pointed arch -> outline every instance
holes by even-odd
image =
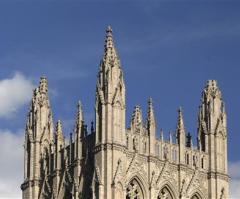
[[[166,199],[164,198],[173,199],[177,199],[177,194],[176,190],[175,190],[173,185],[168,181],[164,181],[162,184],[162,185],[158,194],[157,199]]]
[[[196,194],[192,195],[190,199],[202,199],[202,198],[199,193],[194,193]]]
[[[201,192],[198,188],[197,190],[193,190],[189,195],[190,195],[190,199],[206,199],[207,198],[203,192]]]
[[[148,199],[147,191],[146,190],[147,186],[146,182],[145,182],[143,177],[138,173],[137,173],[131,177],[130,180],[127,181],[126,186],[126,199],[130,199],[135,198],[132,196],[138,196],[139,199]]]

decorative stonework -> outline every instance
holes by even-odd
[[[135,105],[129,127],[126,129],[126,102],[124,76],[121,64],[113,39],[112,28],[108,27],[106,31],[106,36],[103,56],[100,63],[96,86],[95,117],[95,123],[91,121],[91,128],[87,128],[88,121],[84,121],[82,104],[78,101],[75,126],[67,144],[60,119],[54,126],[48,94],[48,86],[46,77],[42,77],[38,87],[34,90],[29,112],[27,119],[24,149],[24,181],[21,187],[24,199],[63,199],[67,198],[82,199],[203,199],[212,198],[225,199],[229,198],[228,188],[229,184],[229,177],[227,171],[227,137],[226,114],[221,92],[215,80],[209,80],[203,90],[198,113],[197,147],[193,146],[192,136],[188,134],[184,124],[184,117],[182,107],[178,109],[176,130],[169,133],[168,139],[164,140],[163,129],[160,133],[160,138],[157,138],[157,121],[155,117],[153,100],[149,97],[145,115],[139,105]]]

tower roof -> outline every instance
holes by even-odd
[[[211,100],[212,99],[218,98],[220,99],[222,98],[220,89],[218,88],[217,81],[215,80],[208,80],[206,83],[206,85],[203,92],[202,97],[202,101],[207,101],[207,102]]]
[[[48,90],[47,78],[44,76],[43,75],[40,79],[39,88],[40,93],[42,93],[46,94]]]
[[[111,27],[112,26],[108,26],[106,30],[106,36],[104,48],[104,55],[102,60],[105,66],[116,66],[120,67],[120,64],[116,49],[115,48],[113,38],[113,31]]]

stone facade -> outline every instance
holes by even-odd
[[[78,103],[74,133],[70,134],[69,143],[66,144],[62,130],[61,122],[59,120],[54,128],[48,93],[47,81],[45,77],[41,78],[39,87],[35,89],[29,111],[26,128],[24,151],[24,181],[21,187],[24,199],[37,198],[56,199],[69,198],[100,199],[175,199],[179,198],[200,199],[229,199],[229,177],[227,171],[227,140],[226,115],[220,91],[215,80],[209,80],[202,93],[198,117],[198,126],[197,147],[193,147],[191,135],[186,133],[182,111],[179,107],[176,131],[170,133],[167,141],[163,139],[163,131],[160,132],[160,138],[156,138],[156,124],[152,99],[149,99],[148,104],[147,118],[143,121],[142,112],[139,105],[134,108],[129,128],[126,128],[125,115],[126,106],[125,99],[125,87],[123,73],[118,55],[114,46],[111,27],[106,32],[104,55],[100,63],[100,67],[96,86],[95,123],[92,122],[90,130],[86,126],[83,115],[82,104]]]

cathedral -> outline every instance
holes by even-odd
[[[226,114],[221,92],[215,80],[208,80],[202,92],[198,115],[197,146],[193,146],[192,137],[185,129],[182,109],[178,108],[178,117],[176,121],[176,130],[170,134],[167,140],[163,139],[163,131],[156,133],[156,121],[154,110],[153,100],[149,98],[146,117],[143,117],[140,105],[135,106],[131,118],[130,125],[126,127],[126,113],[125,86],[123,70],[114,44],[112,31],[111,27],[107,27],[106,33],[104,53],[100,63],[96,84],[95,107],[95,122],[88,128],[84,119],[82,104],[78,102],[74,130],[66,140],[64,136],[60,119],[54,126],[48,94],[48,85],[46,77],[42,77],[38,87],[34,90],[27,119],[24,148],[24,180],[21,186],[23,199],[150,199],[229,199],[229,178],[227,170],[227,133]]]

